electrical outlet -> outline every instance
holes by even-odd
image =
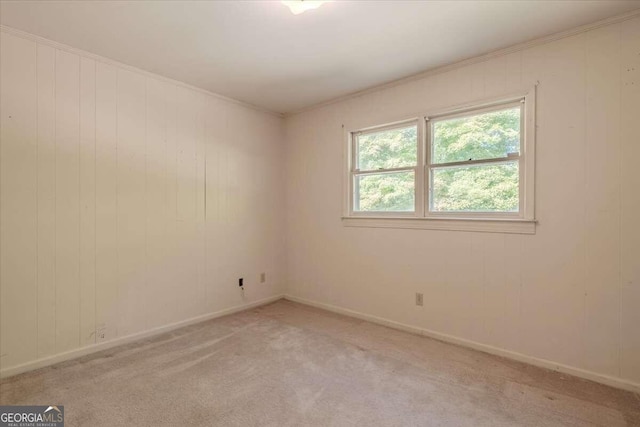
[[[265,274],[264,272],[260,274],[260,283],[265,283],[266,281],[266,272]]]
[[[423,306],[423,294],[421,293],[416,293],[415,296],[415,304],[418,306]]]

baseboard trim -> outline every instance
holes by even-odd
[[[540,358],[535,357],[466,339],[430,330],[409,325],[337,306],[309,300],[287,294],[283,297],[287,300],[337,313],[396,329],[432,338],[499,356],[560,372],[606,385],[640,394],[640,384],[619,378],[609,376]]]
[[[38,369],[101,351],[174,330],[183,327],[243,311],[271,303],[284,298],[284,295],[279,294],[274,296],[243,304],[232,307],[159,327],[107,341],[83,347],[69,351],[0,370],[0,378],[6,378],[26,372]]]

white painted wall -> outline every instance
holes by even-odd
[[[282,119],[118,64],[29,37],[0,32],[0,369],[7,373],[79,349],[111,342],[197,317],[284,293],[285,274],[291,296],[343,308],[537,358],[541,358],[640,385],[640,269],[640,167],[640,17],[628,21],[355,97],[285,119],[286,145]],[[347,228],[341,224],[344,165],[342,125],[375,125],[423,111],[473,101],[531,87],[538,80],[537,215],[540,222],[536,235],[358,228]],[[243,301],[235,283],[242,275],[247,283],[247,297]],[[414,292],[424,292],[425,307],[413,306]],[[261,271],[267,272],[267,284],[257,284]]]
[[[288,293],[295,297],[342,308],[579,369],[640,385],[640,17],[630,20],[349,99],[287,118]],[[344,227],[341,222],[345,164],[343,127],[383,124],[414,114],[532,87],[538,80],[536,209],[539,222],[536,235]],[[424,292],[424,307],[414,306],[414,292]]]
[[[0,168],[0,369],[8,372],[35,361],[99,343],[110,341],[284,293],[284,150],[282,118],[101,59],[3,30],[0,34]],[[246,299],[242,298],[236,282],[239,277],[245,277]],[[267,283],[259,283],[260,272],[266,272]]]

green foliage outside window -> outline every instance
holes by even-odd
[[[519,210],[519,179],[518,162],[514,160],[505,163],[441,168],[433,168],[432,185],[432,211],[444,211],[510,212]],[[432,164],[499,158],[506,158],[511,153],[518,153],[520,149],[520,109],[518,107],[471,116],[438,121],[433,124]],[[358,136],[357,156],[358,168],[362,170],[373,170],[417,166],[417,126],[412,126]],[[398,172],[361,176],[355,180],[356,211],[414,211],[414,172]]]
[[[363,170],[373,170],[415,166],[417,162],[417,126],[414,125],[400,129],[396,129],[361,135],[358,139],[358,169]],[[414,197],[414,192],[415,181],[413,172],[401,172],[372,175],[365,175],[358,178],[356,182],[359,204],[355,209],[362,211],[413,211],[415,206]]]
[[[359,187],[359,211],[413,211],[415,206],[414,197],[414,190],[415,180],[413,171],[388,174],[365,175],[358,178],[356,183]]]
[[[479,115],[436,121],[433,126],[433,156],[432,163],[436,164],[472,160],[476,160],[505,157],[510,153],[518,153],[520,142],[520,108],[515,108],[485,113]]]
[[[507,163],[457,167],[442,169],[434,169],[433,178],[432,210],[441,211],[518,212],[519,202],[519,180],[518,161]],[[520,108],[512,108],[478,115],[434,122],[433,130],[433,155],[432,164],[496,158],[506,158],[509,153],[520,153]]]
[[[433,175],[433,188],[432,211],[481,212],[517,212],[519,204],[518,189],[518,165],[517,161],[505,163],[470,167],[435,169]]]

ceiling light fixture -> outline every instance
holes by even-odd
[[[298,15],[308,10],[318,9],[322,4],[327,2],[327,0],[303,0],[285,1],[283,0],[282,3],[287,6],[294,15]]]

